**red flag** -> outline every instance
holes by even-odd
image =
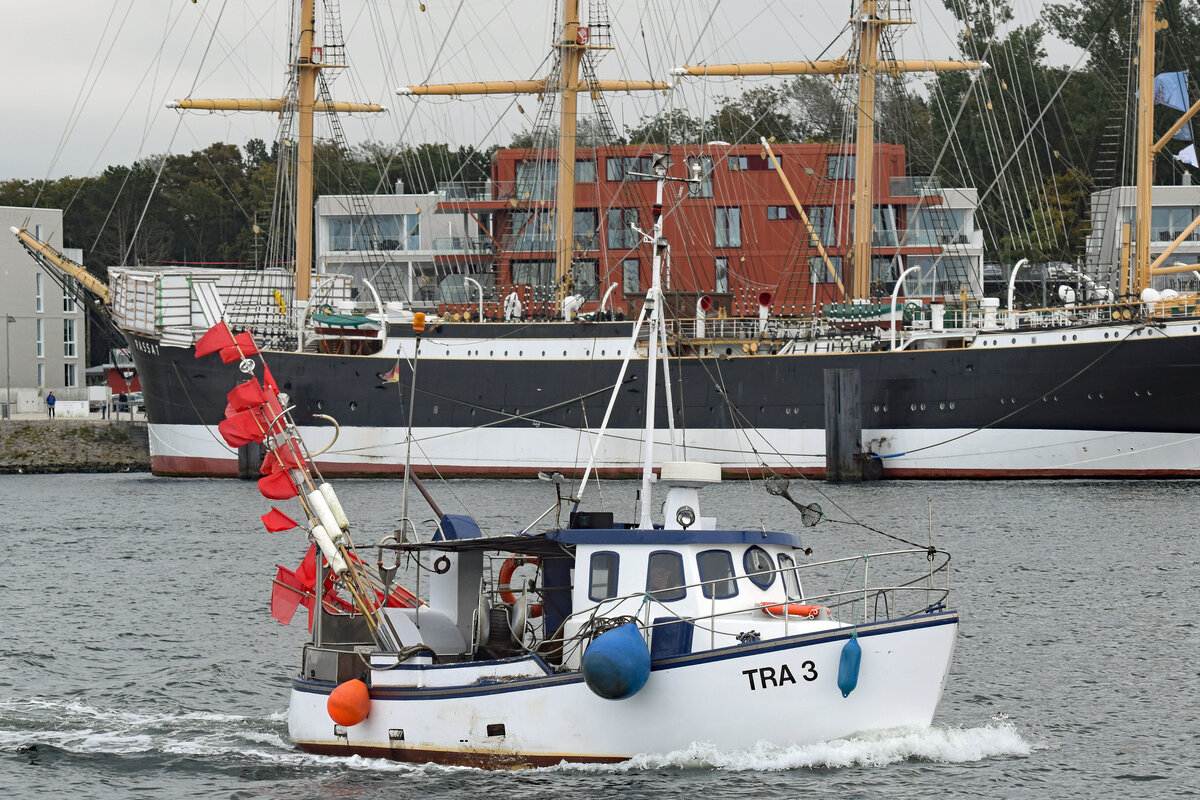
[[[304,585],[300,578],[293,572],[277,564],[277,575],[273,582],[270,606],[271,616],[285,625],[290,624],[298,606],[303,602],[310,611],[310,625],[311,621],[312,595],[310,589]]]
[[[267,400],[256,379],[252,377],[247,381],[238,385],[226,395],[230,406],[236,411],[242,411],[253,406],[261,405]]]
[[[259,351],[249,330],[232,337],[234,342],[220,350],[221,359],[225,363],[229,363],[258,353]]]
[[[298,527],[298,523],[273,506],[270,512],[261,516],[261,518],[268,532],[276,532],[293,529]]]
[[[287,471],[280,471],[257,480],[260,491],[266,498],[283,500],[292,498],[298,494],[298,490]]]
[[[209,329],[195,344],[195,357],[199,358],[221,350],[234,344],[235,340],[224,321],[220,321]]]
[[[250,409],[233,415],[222,421],[218,425],[218,430],[227,443],[232,447],[236,448],[251,442],[262,442],[265,435],[260,424],[260,419],[254,415],[254,410]]]
[[[301,562],[296,569],[296,574],[300,579],[308,591],[312,591],[315,587],[316,575],[316,564],[315,562],[316,546],[315,542],[310,544],[309,548]]]
[[[261,466],[260,472],[264,475],[270,475],[282,470],[301,468],[304,464],[303,459],[296,452],[288,440],[275,449],[267,453]]]
[[[271,393],[277,394],[279,390],[278,385],[275,380],[266,363],[264,361],[263,366],[263,387]]]

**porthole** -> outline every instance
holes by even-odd
[[[606,355],[606,351],[604,350],[602,350],[600,355],[602,356],[602,357]]]
[[[756,546],[751,546],[744,554],[744,567],[747,577],[760,588],[765,589],[771,586],[775,578],[775,567],[771,558],[763,548]]]
[[[882,407],[882,410],[885,414],[888,410],[888,407],[885,403]]]
[[[1014,405],[1015,405],[1017,401],[1016,400],[1015,398],[1010,398],[1010,403]]]
[[[926,405],[923,401],[921,404],[920,402],[920,408],[921,412],[926,410]]]
[[[915,411],[917,410],[917,406],[914,402],[913,404],[910,404],[910,409],[911,411]]]
[[[357,410],[357,403],[352,401],[349,405],[349,408],[352,412]]]
[[[1073,334],[1072,337],[1072,341],[1076,341],[1078,340],[1078,336]]]
[[[1149,389],[1148,391],[1147,389],[1146,394],[1148,397],[1152,395],[1152,393]]]
[[[1067,341],[1067,336],[1064,334],[1062,337],[1062,341]]]
[[[322,401],[317,401],[316,406],[317,410],[323,410],[324,406]]]
[[[523,355],[523,349],[522,351],[518,351],[518,357],[522,357]]]
[[[950,410],[954,410],[956,406],[954,401],[950,401],[949,406]]]
[[[506,358],[509,354],[507,350],[503,352],[503,354]]]
[[[939,402],[939,410],[945,410],[946,405],[945,402]]]
[[[585,350],[585,356],[590,357],[591,353],[591,351],[589,350]]]
[[[1107,339],[1109,338],[1110,334],[1107,332],[1104,333],[1104,338]]]
[[[1000,402],[1003,406],[1006,402],[1004,398],[1000,398]]]
[[[1015,337],[1011,339],[1011,343],[1015,345],[1017,343],[1017,339]]]
[[[873,406],[873,410],[876,414],[880,411],[880,406],[876,404],[876,405]]]
[[[1136,398],[1137,397],[1140,397],[1140,391],[1135,390],[1134,394]]]
[[[791,410],[792,409],[789,408],[785,409],[785,415],[791,415]]]
[[[1103,398],[1104,400],[1104,396],[1103,392],[1099,392],[1101,393],[1098,393],[1098,398],[1102,400]]]
[[[567,351],[563,351],[563,356],[566,357],[567,355]]]
[[[542,357],[544,358],[546,355],[546,351],[542,351],[541,354]]]
[[[799,415],[800,411],[798,407],[794,407],[793,410],[793,414],[798,415]]]
[[[489,350],[489,357],[493,357],[494,355],[494,351]]]
[[[1093,398],[1092,394],[1090,393],[1087,394],[1087,399],[1090,400],[1094,399]]]
[[[445,354],[448,358],[450,355],[450,350],[448,349],[446,349]]]

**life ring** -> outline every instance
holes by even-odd
[[[780,604],[765,603],[760,603],[761,610],[771,616],[781,616],[785,614],[810,619],[817,619],[823,616],[828,616],[828,609],[822,606],[796,603]]]
[[[525,564],[530,564],[536,567],[541,566],[539,561],[536,557],[514,556],[504,560],[499,572],[498,585],[501,601],[510,604],[514,604],[517,598],[510,584],[513,575],[517,568]],[[529,617],[538,617],[542,615],[543,611],[541,604],[531,604],[529,608]]]

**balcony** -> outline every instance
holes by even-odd
[[[433,243],[433,251],[440,254],[449,253],[468,253],[472,254],[493,253],[495,249],[492,240],[485,236],[471,237],[456,236],[452,237],[434,238]]]
[[[889,189],[891,196],[898,198],[923,198],[936,197],[942,194],[940,179],[935,176],[907,176],[890,179]]]

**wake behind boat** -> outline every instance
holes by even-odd
[[[635,522],[615,522],[613,512],[582,505],[591,469],[566,497],[562,475],[549,475],[557,500],[538,520],[511,535],[487,536],[473,517],[436,512],[436,526],[419,538],[408,514],[406,481],[400,530],[368,549],[353,546],[351,525],[330,484],[323,481],[265,362],[258,380],[254,338],[218,323],[202,339],[202,360],[238,361],[247,380],[232,391],[221,432],[231,445],[253,438],[268,448],[259,486],[270,499],[299,499],[313,543],[303,579],[281,567],[272,606],[282,620],[306,603],[313,633],[292,683],[288,730],[299,747],[309,752],[500,768],[624,760],[640,753],[665,753],[701,742],[736,750],[762,742],[793,746],[887,728],[929,726],[941,695],[954,646],[959,615],[947,609],[949,556],[931,546],[804,563],[810,551],[796,533],[721,527],[702,505],[701,491],[721,481],[720,466],[700,461],[662,462],[658,481],[668,486],[660,520],[653,517],[654,421],[659,367],[668,378],[660,271],[667,245],[660,215],[646,237],[654,249],[653,282],[636,328],[648,327],[642,482]],[[774,478],[767,489],[796,505],[806,526],[820,522],[821,509],[792,501],[785,478]],[[400,567],[417,576],[416,594],[398,593],[391,585]],[[262,518],[270,531],[297,525],[274,508]],[[654,160],[659,198],[670,159]],[[668,379],[663,410],[674,435]],[[832,580],[833,591],[813,591],[816,580]],[[555,525],[534,530],[553,511]],[[418,344],[425,320],[413,321]],[[368,566],[374,549],[378,576]],[[569,507],[566,527],[557,523]]]
[[[790,146],[780,166],[770,145],[688,145],[683,153],[708,164],[772,163],[780,175],[838,174],[830,216],[856,211],[855,238],[828,243],[799,200],[784,216],[803,218],[795,246],[806,255],[793,281],[813,290],[811,314],[782,307],[781,292],[757,291],[759,314],[732,314],[718,304],[718,282],[674,287],[687,300],[672,303],[668,350],[686,387],[675,402],[687,445],[728,474],[749,468],[792,474],[829,474],[831,430],[849,415],[856,427],[854,462],[886,477],[1194,476],[1200,474],[1200,426],[1188,402],[1200,389],[1193,355],[1200,340],[1197,296],[1154,289],[1182,268],[1149,261],[1149,191],[1140,194],[1130,247],[1109,283],[1081,273],[1060,276],[1061,306],[1018,309],[1012,291],[1024,263],[1013,268],[1005,297],[985,297],[981,262],[959,273],[944,267],[958,256],[951,245],[967,231],[950,229],[922,242],[890,242],[864,210],[902,209],[908,233],[921,233],[916,221],[949,191],[916,176],[886,188],[868,166],[883,145],[871,146],[871,70],[974,69],[979,62],[879,61],[877,42],[908,20],[908,4],[862,2],[855,59],[777,64],[684,67],[681,75],[784,74],[788,70],[863,77],[858,103],[865,140],[854,145]],[[320,457],[321,468],[332,474],[397,474],[404,464],[406,406],[415,340],[409,325],[418,306],[412,296],[384,299],[346,274],[311,274],[311,197],[300,198],[294,272],[115,268],[100,293],[130,345],[145,391],[153,471],[162,474],[246,474],[262,457],[255,443],[231,450],[216,433],[231,383],[193,360],[194,344],[223,307],[232,325],[254,331],[304,415],[336,413],[343,425],[338,444]],[[526,276],[502,246],[492,266],[495,289],[485,303],[445,304],[429,320],[414,437],[426,470],[454,476],[523,475],[552,468],[579,475],[591,456],[608,391],[630,351],[645,359],[646,342],[631,342],[632,322],[613,318],[614,301],[632,318],[638,301],[576,295],[567,291],[578,269],[608,256],[572,233],[572,214],[561,213],[528,262],[555,264],[547,285]],[[448,212],[495,213],[488,236],[500,244],[508,227],[543,223],[550,208],[578,204],[583,190],[567,191],[571,169],[542,183],[497,179],[474,203],[449,186],[437,202]],[[595,172],[596,184],[632,200],[605,234],[628,234],[628,222],[653,212],[648,184],[625,179],[631,148],[576,150],[572,130],[562,130],[555,151],[533,160],[553,164],[568,150]],[[565,3],[554,75],[516,88],[553,95],[605,90],[588,59],[606,46],[581,27],[575,3]],[[634,385],[614,403],[596,468],[606,475],[632,475],[638,468],[641,403]],[[280,107],[331,113],[340,105],[314,96],[311,78],[323,67],[307,39],[297,44],[298,101]],[[831,369],[858,374],[857,404],[834,404],[826,379]],[[727,198],[692,197],[696,218],[731,220]],[[49,264],[65,262],[23,232],[21,240]],[[708,230],[688,227],[682,236],[708,254]],[[457,85],[408,87],[413,95],[462,92]],[[1140,153],[1139,184],[1149,189],[1149,142]],[[1153,106],[1141,104],[1140,130],[1153,130]],[[1140,81],[1153,85],[1153,59],[1142,58]],[[299,123],[299,148],[311,147],[311,124]],[[722,259],[755,253],[739,241]],[[833,258],[856,264],[843,281]],[[659,84],[623,82],[625,88],[660,89]],[[864,191],[876,201],[852,204]],[[183,101],[207,109],[216,101]],[[471,306],[470,320],[453,309]]]

